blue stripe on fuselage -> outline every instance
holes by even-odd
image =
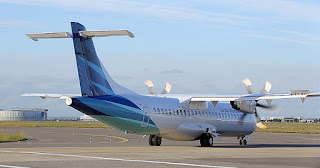
[[[123,97],[117,96],[97,96],[95,97],[84,97],[72,98],[72,104],[71,106],[79,110],[79,111],[87,111],[85,112],[83,113],[90,115],[98,114],[99,115],[108,115],[112,117],[116,117],[121,118],[135,120],[141,122],[143,118],[143,111],[137,106],[127,99]],[[149,118],[149,124],[155,125],[155,124],[148,116],[144,116]],[[90,107],[89,111],[80,108],[85,106],[86,107]],[[78,103],[80,106],[82,107],[78,107]],[[92,112],[95,114],[90,114]],[[90,110],[92,109],[95,111]]]
[[[99,96],[91,97],[95,99],[110,101],[111,102],[117,103],[128,106],[139,109],[140,110],[141,110],[140,108],[129,100],[121,96],[115,95],[102,95],[104,96]]]

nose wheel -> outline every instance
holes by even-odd
[[[247,139],[246,141],[245,136],[241,136],[241,137],[242,138],[238,137],[239,141],[239,145],[247,145]]]
[[[162,141],[162,138],[158,136],[154,135],[150,135],[149,138],[149,145],[152,146],[160,146]]]

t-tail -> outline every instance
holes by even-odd
[[[107,72],[97,56],[93,42],[92,37],[99,37],[118,36],[127,35],[132,38],[135,36],[132,33],[126,30],[97,31],[86,31],[85,27],[81,24],[76,22],[71,22],[72,33],[67,32],[51,33],[26,34],[27,36],[36,41],[43,38],[73,38],[74,47],[77,65],[78,73],[82,96],[98,96],[103,95],[126,94],[133,94],[135,93],[123,87],[115,82]]]

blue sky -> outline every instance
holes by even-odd
[[[34,42],[26,37],[25,33],[70,31],[70,21],[77,21],[83,24],[90,30],[128,29],[135,34],[136,38],[118,37],[94,39],[95,45],[98,55],[113,78],[121,84],[139,93],[146,94],[147,90],[143,83],[146,79],[151,79],[160,91],[167,80],[173,85],[172,93],[196,93],[241,94],[246,92],[241,80],[248,77],[252,80],[254,91],[260,92],[266,79],[273,84],[272,92],[288,92],[295,89],[309,89],[313,92],[319,92],[320,20],[320,1],[279,1],[275,0],[259,1],[244,0],[214,1],[126,1],[120,0],[102,1],[94,0],[88,1],[72,0],[68,1],[50,0],[0,0],[0,26],[2,41],[0,48],[1,57],[0,86],[0,108],[7,109],[14,107],[28,107],[49,108],[49,116],[80,116],[80,113],[66,106],[62,100],[42,100],[38,98],[29,98],[19,97],[20,94],[27,92],[54,93],[80,93],[79,88],[72,41],[68,39],[42,40],[38,42]],[[301,115],[307,117],[320,117],[319,98],[309,99],[302,105],[299,100],[288,100],[274,101],[279,107],[279,111],[267,112],[259,109],[261,116],[292,116]]]

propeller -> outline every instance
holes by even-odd
[[[254,113],[256,118],[256,125],[258,128],[265,129],[267,128],[267,126],[261,123],[260,118],[257,112],[257,110],[256,108]],[[259,101],[256,101],[256,107],[264,108],[265,109],[274,110],[275,108],[275,106],[270,106],[271,102],[271,100],[267,100],[268,105],[264,105],[257,102]],[[249,78],[245,78],[247,79],[243,79],[242,82],[246,87],[249,94],[252,94],[252,90],[251,88],[252,84]],[[268,81],[266,81],[264,87],[260,93],[262,94],[266,94],[269,93],[272,87],[272,84]],[[247,113],[243,113],[243,114],[240,119],[241,123],[242,123],[244,118],[246,117]]]
[[[148,89],[150,94],[154,94],[154,86],[151,80],[148,80],[143,83],[148,87]]]
[[[163,94],[168,94],[170,92],[171,88],[171,84],[168,82],[166,82],[165,87],[162,93]]]
[[[247,92],[250,94],[252,94],[252,89],[251,88],[252,84],[249,78],[247,78],[241,81],[243,82],[241,83],[245,84],[246,88],[247,88]]]
[[[144,83],[148,88],[149,92],[151,95],[155,94],[153,82],[150,80],[145,81]],[[166,94],[170,93],[171,87],[172,87],[170,83],[168,82],[166,82],[164,90],[163,89],[162,94]]]

